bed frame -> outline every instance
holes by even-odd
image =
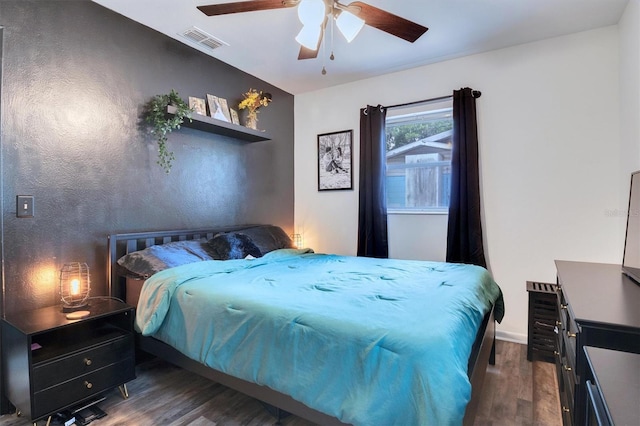
[[[289,396],[269,388],[234,377],[208,367],[184,355],[170,346],[154,338],[138,335],[136,337],[137,348],[187,370],[229,387],[278,408],[273,413],[279,420],[284,411],[323,425],[344,425],[339,420],[311,408],[295,400]],[[170,242],[205,238],[210,239],[217,233],[242,229],[253,225],[211,228],[202,229],[144,232],[108,235],[108,258],[107,277],[108,289],[111,296],[126,300],[126,279],[117,273],[117,259],[128,253],[156,245]],[[476,338],[468,365],[468,372],[472,387],[472,397],[466,408],[463,425],[473,425],[488,363],[495,364],[495,323],[492,309],[485,317]]]

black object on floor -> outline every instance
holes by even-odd
[[[69,410],[57,413],[52,416],[49,425],[60,426],[70,426],[76,424],[76,420]]]
[[[74,413],[76,420],[76,424],[80,426],[86,425],[90,423],[94,420],[102,418],[107,415],[104,411],[95,405],[90,406],[82,409]]]

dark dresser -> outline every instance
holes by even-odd
[[[133,322],[133,307],[112,299],[91,299],[90,304],[90,316],[77,320],[68,320],[59,306],[55,306],[7,315],[2,321],[2,360],[5,394],[18,412],[36,421],[100,395],[104,391],[120,386],[135,378],[135,364]]]
[[[613,425],[635,425],[640,423],[640,354],[590,347],[585,347],[587,366],[585,378],[585,386],[587,393],[586,413],[585,424],[590,425],[606,426]]]
[[[584,347],[589,346],[633,353],[640,353],[640,285],[623,275],[619,264],[609,264],[563,261],[556,261],[558,284],[558,304],[559,320],[557,324],[557,345],[556,362],[564,424],[584,425],[586,420],[587,398],[586,378],[588,369]]]

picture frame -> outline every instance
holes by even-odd
[[[218,97],[218,98],[222,112],[225,117],[227,122],[232,122],[230,111],[227,100],[224,98]]]
[[[209,94],[207,94],[207,101],[209,108],[209,116],[218,120],[227,122],[231,122],[228,106],[226,99],[222,98]]]
[[[352,175],[353,161],[352,155],[353,149],[353,130],[342,130],[342,131],[320,134],[317,135],[318,153],[318,191],[337,190],[353,190],[353,173]]]
[[[237,110],[236,110],[233,108],[229,108],[230,111],[231,121],[233,124],[240,125],[239,116]]]
[[[202,98],[195,97],[189,96],[189,107],[194,110],[195,114],[205,115],[206,117],[206,107],[205,100]]]

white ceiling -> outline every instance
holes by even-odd
[[[208,54],[293,94],[297,94],[453,58],[614,24],[619,21],[629,0],[366,0],[367,3],[428,27],[429,31],[412,44],[366,25],[355,40],[349,45],[336,29],[333,45],[335,60],[330,62],[331,45],[327,42],[325,54],[321,49],[317,59],[297,60],[299,46],[294,39],[301,27],[295,8],[290,8],[208,17],[195,8],[199,5],[226,3],[230,0],[92,0],[114,11],[182,42],[195,46],[178,34],[194,26],[230,44],[211,51],[197,47]],[[321,75],[322,65],[326,66],[327,74]],[[331,41],[328,31],[325,41]]]

